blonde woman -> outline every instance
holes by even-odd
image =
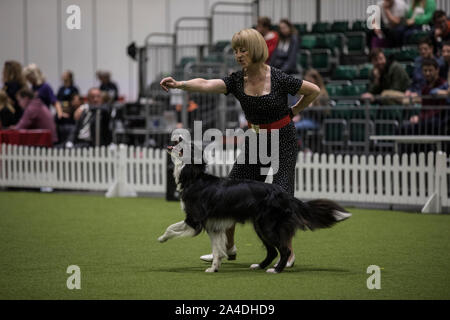
[[[69,118],[70,116],[69,114],[64,112],[60,103],[57,99],[50,85],[46,82],[44,77],[41,71],[36,64],[31,64],[24,68],[23,74],[26,79],[32,86],[32,88],[35,93],[44,103],[49,108],[51,104],[55,107],[58,119],[65,118]]]
[[[232,39],[232,46],[237,61],[243,69],[221,79],[206,80],[199,78],[186,81],[177,81],[171,77],[164,78],[159,84],[166,90],[176,88],[191,92],[220,93],[227,95],[231,93],[239,100],[250,128],[258,129],[279,129],[279,150],[283,150],[279,155],[279,170],[273,177],[273,183],[281,186],[284,190],[292,195],[294,194],[294,183],[296,158],[298,153],[295,127],[291,119],[311,104],[321,91],[317,86],[309,82],[298,79],[284,73],[278,69],[268,66],[265,62],[268,56],[268,48],[262,35],[256,29],[244,29],[235,34]],[[261,164],[249,164],[241,164],[235,163],[228,178],[235,179],[248,179],[264,181],[266,177],[260,174]],[[236,248],[234,244],[234,226],[227,231],[227,247],[229,259],[236,258]],[[303,96],[292,108],[288,104],[288,94]],[[292,248],[292,238],[289,247],[289,257],[287,267],[292,266],[295,258]],[[212,261],[212,255],[201,256],[201,260]]]

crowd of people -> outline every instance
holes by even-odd
[[[3,86],[0,91],[0,129],[45,129],[50,131],[54,147],[80,147],[106,145],[111,142],[110,117],[111,103],[119,99],[118,87],[111,79],[110,73],[106,71],[98,71],[96,75],[100,85],[89,89],[87,97],[83,97],[74,81],[73,71],[67,70],[61,75],[61,85],[56,94],[38,66],[34,63],[24,67],[18,62],[11,60],[4,63],[2,76]]]
[[[368,58],[373,67],[369,77],[368,91],[360,96],[361,102],[368,100],[373,104],[382,105],[420,105],[425,107],[450,105],[450,21],[443,10],[436,10],[435,0],[412,0],[409,7],[404,0],[382,0],[378,2],[381,15],[381,25],[373,24],[374,28],[368,31],[368,44],[370,51]],[[300,48],[299,41],[302,35],[298,35],[290,20],[282,19],[277,27],[278,34],[274,29],[269,18],[261,16],[256,27],[265,39],[269,49],[269,56],[267,63],[289,74],[297,74],[297,55]],[[428,111],[424,109],[417,115],[411,116],[409,123],[401,128],[403,132],[411,132],[432,134],[436,128],[446,126],[448,119],[447,113],[436,111]],[[385,48],[404,48],[410,36],[421,34],[417,47],[419,54],[415,59],[411,78],[403,65],[396,61],[393,54],[385,54]],[[313,69],[303,71],[303,78],[321,87],[321,97],[314,102],[318,105],[327,106],[331,98],[328,94],[321,74]],[[312,119],[306,119],[298,116],[294,119],[298,130],[315,130],[319,128],[319,124]],[[424,127],[427,123],[427,132],[420,132],[419,127]],[[433,122],[433,126],[428,125]]]

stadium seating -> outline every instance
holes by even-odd
[[[328,22],[315,22],[317,23],[313,23],[312,28],[312,33],[326,33],[331,31],[331,24]]]
[[[311,54],[309,51],[305,50],[300,50],[297,54],[297,65],[299,65],[305,70],[311,67]]]
[[[407,37],[406,42],[407,45],[417,45],[422,38],[430,36],[428,31],[418,31],[414,33],[413,33]]]
[[[351,80],[355,79],[358,74],[358,68],[357,66],[349,65],[340,65],[336,67],[333,77],[333,79],[338,80]]]
[[[302,35],[308,33],[307,24],[305,23],[301,23],[299,24],[294,24],[294,26],[296,29],[299,35]]]
[[[350,31],[349,24],[349,22],[347,21],[336,21],[332,23],[331,28],[331,32],[340,33],[344,33]]]
[[[315,48],[317,41],[317,36],[313,35],[303,35],[301,39],[301,48],[304,49],[311,49]]]

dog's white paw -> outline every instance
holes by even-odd
[[[258,264],[252,264],[250,267],[250,269],[255,270],[260,269],[260,265]]]
[[[279,273],[274,269],[276,268],[269,268],[269,270],[268,268],[266,272],[269,273]]]
[[[162,243],[163,242],[167,241],[167,238],[163,237],[165,236],[160,236],[158,239],[158,241]]]
[[[210,273],[217,272],[219,271],[215,268],[211,268],[213,267],[206,269],[205,272]]]

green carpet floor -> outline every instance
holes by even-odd
[[[209,237],[204,233],[194,238],[176,239],[160,244],[157,240],[167,226],[184,218],[179,203],[152,198],[112,199],[92,195],[46,194],[27,192],[0,192],[0,299],[450,299],[450,215],[431,215],[375,210],[349,209],[353,214],[352,218],[332,228],[313,232],[298,232],[293,244],[297,259],[294,267],[280,274],[266,274],[263,270],[249,271],[249,265],[263,260],[265,251],[250,225],[238,226],[236,232],[238,256],[236,261],[225,261],[219,273],[209,274],[203,272],[209,265],[199,260],[200,255],[210,252]],[[369,264],[381,267],[381,290],[369,290],[365,282],[369,276],[366,272]],[[69,275],[65,271],[70,264],[81,268],[81,290],[69,290],[65,284]]]

